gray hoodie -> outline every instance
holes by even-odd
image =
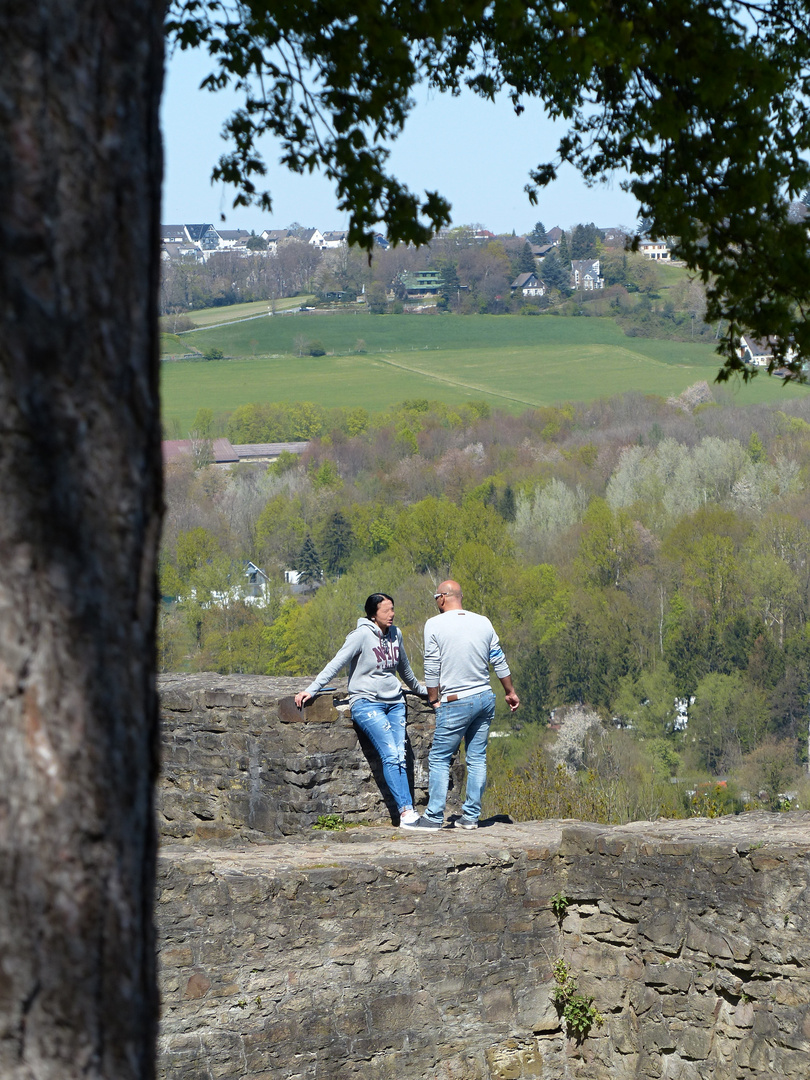
[[[306,689],[306,693],[313,695],[330,681],[346,664],[350,664],[348,685],[351,705],[357,700],[380,701],[391,704],[401,699],[403,695],[401,684],[397,678],[397,672],[410,689],[419,694],[426,695],[426,688],[416,678],[407,659],[400,630],[393,624],[384,635],[375,622],[361,616],[358,620],[356,629],[350,632],[338,653]]]

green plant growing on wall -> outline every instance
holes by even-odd
[[[346,824],[340,814],[329,814],[325,815],[319,815],[316,822],[312,827],[314,830],[337,831],[342,831],[346,829]]]
[[[569,898],[565,896],[562,892],[558,892],[550,898],[550,906],[558,921],[561,923],[571,902]]]
[[[552,993],[554,1004],[565,1021],[568,1035],[580,1043],[585,1039],[594,1025],[601,1027],[605,1020],[594,1006],[592,997],[588,998],[579,992],[576,980],[565,960],[559,958],[552,964],[552,972],[556,985]]]

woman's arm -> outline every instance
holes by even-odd
[[[295,696],[296,707],[301,708],[302,704],[316,695],[315,694],[333,678],[335,674],[348,664],[360,650],[360,644],[356,630],[349,634],[340,650],[305,690]]]

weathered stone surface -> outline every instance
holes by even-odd
[[[398,816],[384,783],[379,758],[370,743],[352,724],[345,696],[345,682],[338,681],[336,695],[322,695],[300,712],[289,705],[294,694],[307,686],[310,680],[196,673],[162,675],[160,681],[163,765],[157,800],[158,824],[162,837],[173,842],[226,844],[309,832],[320,815],[339,814],[347,823],[389,823]],[[428,755],[435,723],[434,713],[419,699],[409,694],[406,754],[411,784],[418,806],[427,800]],[[458,811],[462,772],[457,761],[452,772],[448,814]]]
[[[354,729],[345,709],[326,699],[320,722],[281,722],[277,703],[305,686],[304,680],[202,675],[163,678],[164,766],[158,813],[164,839],[157,904],[163,1005],[160,1075],[168,1080],[554,1080],[805,1080],[810,1042],[810,814],[793,814],[634,824],[613,828],[576,822],[488,823],[476,832],[405,833],[391,830],[378,759]],[[581,1043],[569,1038],[552,997],[552,963],[559,957],[567,961],[580,990],[606,1018]],[[408,724],[416,804],[424,806],[433,713],[416,706]],[[310,829],[318,815],[335,813],[350,821],[388,822],[330,834]],[[549,904],[559,892],[571,901],[560,924]]]
[[[810,815],[790,814],[638,824],[613,829],[554,822],[491,825],[472,833],[413,834],[365,827],[303,843],[277,842],[200,853],[187,846],[163,848],[158,902],[163,1010],[160,1075],[175,1080],[198,1077],[396,1080],[523,1080],[631,1080],[698,1077],[702,1080],[805,1080],[810,1042],[810,967],[794,958],[807,955],[810,882]],[[578,984],[606,1018],[580,1045],[567,1037],[551,998],[551,963],[564,956]],[[549,907],[550,897],[560,891],[572,901],[561,927]],[[752,865],[751,854],[767,849],[771,856]]]

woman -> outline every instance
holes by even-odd
[[[334,677],[346,664],[350,665],[348,685],[352,719],[370,739],[381,758],[384,778],[400,812],[400,825],[411,824],[420,816],[414,810],[407,776],[405,758],[405,735],[406,709],[403,691],[396,673],[400,675],[410,689],[422,696],[426,696],[426,687],[417,680],[408,662],[399,629],[393,625],[394,605],[393,598],[384,593],[373,593],[365,602],[366,618],[358,619],[357,627],[347,637],[339,652],[306,689],[295,696],[296,707],[300,708]]]

